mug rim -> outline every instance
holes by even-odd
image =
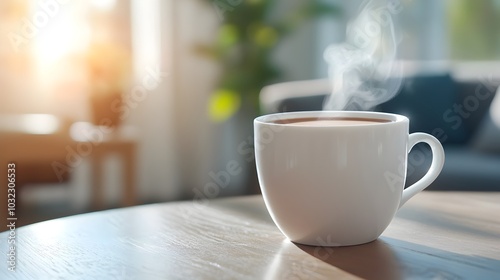
[[[262,124],[274,126],[300,127],[303,128],[327,128],[342,127],[340,126],[313,126],[295,125],[292,123],[276,123],[275,121],[292,118],[300,118],[329,117],[327,116],[336,117],[370,118],[386,120],[389,122],[376,122],[368,124],[356,124],[355,127],[378,126],[391,125],[396,123],[409,122],[409,120],[406,116],[392,113],[369,111],[297,111],[295,112],[285,112],[262,115],[254,119],[254,124]],[[352,127],[351,125],[346,127]]]

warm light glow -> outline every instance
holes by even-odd
[[[35,53],[38,64],[42,71],[56,63],[61,59],[70,54],[85,50],[89,44],[90,38],[90,29],[88,25],[70,16],[62,16],[59,18],[53,18],[50,26],[43,30],[37,38],[36,36],[35,47]]]
[[[58,10],[48,17],[47,22],[42,26],[38,26],[36,34],[32,39],[32,52],[35,64],[34,67],[38,92],[42,99],[47,101],[54,100],[54,96],[62,96],[61,92],[56,89],[64,83],[74,79],[80,70],[74,68],[69,70],[67,65],[72,65],[72,67],[78,67],[78,57],[85,52],[90,43],[91,35],[91,27],[86,16],[88,7],[88,3],[81,1],[72,1],[66,4],[60,4]],[[74,86],[65,95],[76,94],[78,89]],[[45,12],[36,4],[34,14]]]
[[[91,2],[92,6],[93,6],[100,10],[107,11],[113,9],[116,4],[116,0],[92,0]]]

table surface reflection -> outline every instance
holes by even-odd
[[[10,272],[5,261],[0,269],[0,279],[253,279],[408,279],[500,279],[500,193],[448,192],[423,192],[412,199],[401,209],[389,227],[377,241],[358,246],[334,248],[297,245],[285,239],[271,219],[260,196],[229,198],[212,200],[205,203],[191,202],[176,202],[132,207],[91,213],[48,221],[16,229],[16,272]],[[4,257],[8,249],[8,231],[0,234],[0,248]]]

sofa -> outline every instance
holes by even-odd
[[[375,111],[403,114],[410,118],[410,132],[425,132],[433,135],[441,141],[445,150],[446,160],[441,174],[427,189],[434,190],[487,191],[500,191],[500,94],[496,94],[499,85],[492,81],[464,81],[456,79],[447,73],[436,75],[417,75],[405,78],[397,95],[392,99],[371,109]],[[261,104],[265,113],[297,111],[322,110],[323,104],[329,93],[329,82],[325,80],[312,80],[270,85],[261,91]],[[406,186],[415,182],[425,174],[430,165],[431,157],[430,149],[424,144],[417,144],[409,154]]]

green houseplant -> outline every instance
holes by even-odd
[[[274,49],[280,41],[297,29],[298,26],[309,20],[322,16],[337,16],[341,10],[336,6],[320,1],[302,1],[294,3],[287,12],[280,16],[276,10],[277,0],[242,0],[238,1],[216,0],[210,2],[218,14],[221,20],[221,26],[214,45],[196,46],[196,51],[200,54],[214,58],[222,65],[222,71],[218,86],[212,95],[208,106],[209,114],[214,121],[224,121],[238,111],[241,104],[255,114],[259,112],[258,96],[261,88],[271,83],[279,81],[282,76],[282,71],[273,65],[270,58]]]

